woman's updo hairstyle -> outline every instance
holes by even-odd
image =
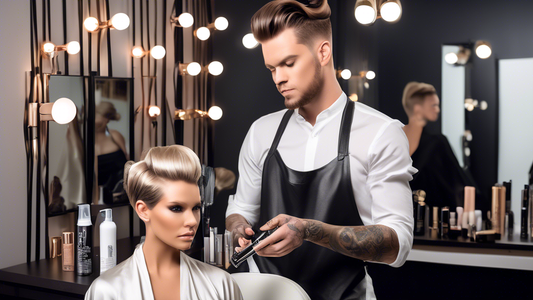
[[[255,13],[251,20],[251,28],[255,39],[260,42],[264,42],[269,40],[279,34],[286,29],[293,28],[297,37],[299,43],[310,46],[317,36],[327,39],[331,42],[332,33],[330,17],[331,15],[331,10],[326,0],[302,1],[307,4],[304,4],[294,0],[275,0],[268,3]]]
[[[108,119],[116,121],[120,120],[121,116],[117,111],[113,104],[111,102],[105,101],[101,101],[95,108],[95,112]]]
[[[201,174],[201,166],[198,156],[190,149],[184,146],[176,145],[152,148],[142,156],[142,160],[138,162],[129,161],[125,164],[124,171],[124,188],[129,198],[131,204],[134,208],[137,200],[141,200],[145,202],[149,209],[153,208],[163,196],[162,185],[167,181],[183,181],[194,184],[197,184]]]

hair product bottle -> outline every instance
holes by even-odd
[[[522,189],[521,221],[521,225],[520,238],[523,239],[527,239],[528,237],[528,217],[529,213],[528,212],[530,204],[528,203],[530,202],[529,195],[529,185],[525,185],[523,191]]]
[[[92,236],[92,225],[90,211],[90,204],[82,204],[78,206],[79,210],[78,211],[77,234],[77,256],[76,265],[77,275],[90,275],[92,272],[92,249],[93,245]]]
[[[63,232],[62,235],[62,270],[65,271],[74,271],[74,233],[72,232]]]
[[[116,256],[116,225],[112,219],[112,209],[111,208],[100,210],[100,214],[104,220],[99,226],[100,234],[100,274],[101,274],[115,266],[117,261]]]

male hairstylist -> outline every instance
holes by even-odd
[[[265,63],[288,109],[264,116],[253,123],[243,143],[239,159],[239,182],[234,200],[230,201],[226,214],[226,226],[238,239],[240,251],[247,245],[254,232],[280,227],[274,233],[256,247],[258,255],[253,258],[261,272],[278,274],[290,278],[300,284],[313,300],[326,299],[375,299],[371,280],[364,269],[365,261],[379,262],[398,267],[404,263],[412,245],[413,225],[411,191],[408,183],[415,172],[409,154],[409,145],[400,122],[362,104],[349,101],[338,84],[332,57],[332,39],[329,6],[326,1],[312,1],[307,6],[295,1],[270,1],[252,17],[252,33],[261,44]]]

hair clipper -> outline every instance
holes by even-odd
[[[252,256],[256,254],[254,247],[269,236],[279,228],[277,227],[271,230],[261,232],[259,235],[253,242],[240,252],[234,252],[230,260],[231,264],[236,268],[238,268],[247,258]]]

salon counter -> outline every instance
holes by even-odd
[[[91,284],[99,275],[100,266],[99,255],[99,248],[95,246],[93,253],[93,273],[88,276],[79,276],[74,272],[68,272],[62,271],[62,266],[61,257],[50,259],[43,259],[26,264],[25,263],[6,268],[0,270],[0,299],[4,296],[19,297],[26,299],[83,299],[86,292]],[[117,264],[125,260],[133,254],[135,247],[140,241],[140,236],[131,238],[121,239],[117,241]]]

